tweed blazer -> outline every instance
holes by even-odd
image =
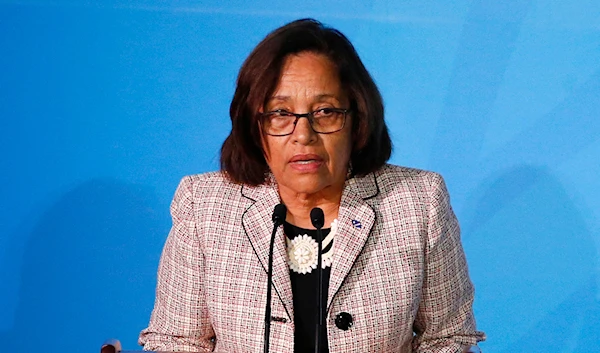
[[[442,177],[436,173],[385,164],[379,171],[363,177],[353,177],[346,181],[338,214],[338,230],[333,247],[334,254],[329,285],[326,323],[330,352],[455,352],[484,339],[484,333],[476,331],[472,307],[474,292],[460,240],[459,226],[449,203],[449,197]],[[165,244],[159,267],[155,306],[148,327],[140,334],[139,343],[147,350],[204,352],[213,351],[234,353],[261,352],[263,345],[269,242],[273,224],[271,219],[274,206],[280,202],[276,184],[272,182],[253,187],[231,183],[221,172],[186,176],[180,183],[171,206],[173,225]],[[284,234],[281,226],[277,232],[274,253],[271,352],[293,353],[294,337],[294,310]],[[353,316],[353,326],[345,331],[335,326],[335,316],[343,311]]]

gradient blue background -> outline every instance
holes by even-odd
[[[170,226],[169,203],[181,176],[218,169],[219,146],[230,128],[228,108],[239,66],[254,46],[271,30],[294,19],[311,15],[341,30],[351,39],[383,93],[394,146],[393,163],[438,171],[445,176],[463,231],[463,240],[476,290],[475,309],[479,326],[490,338],[480,346],[487,352],[600,352],[600,5],[597,0],[549,1],[518,0],[436,1],[247,1],[12,1],[0,1],[0,340],[6,352],[95,352],[106,337],[119,337],[127,348],[136,348],[137,333],[146,325],[154,299],[155,274],[162,246]]]

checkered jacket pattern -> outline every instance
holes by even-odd
[[[377,172],[347,180],[341,200],[329,288],[326,325],[330,352],[422,352],[457,352],[484,339],[484,334],[476,330],[472,307],[474,290],[469,277],[458,226],[443,179],[436,173],[390,165],[386,165]],[[263,344],[269,240],[273,224],[271,218],[274,206],[280,202],[275,182],[253,187],[231,183],[219,172],[184,177],[180,183],[171,206],[173,225],[164,247],[159,267],[155,306],[148,327],[142,331],[138,342],[147,350],[194,352],[218,351],[231,353],[262,352]],[[272,317],[270,352],[293,353],[294,331],[294,310],[284,234],[281,226],[277,233],[274,254]],[[346,331],[336,327],[335,316],[342,311],[352,315],[354,325]]]

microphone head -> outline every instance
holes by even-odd
[[[317,229],[321,229],[324,225],[325,220],[324,219],[324,213],[321,208],[316,207],[311,210],[310,215],[311,221],[313,226]]]
[[[276,205],[273,212],[272,219],[274,223],[278,225],[283,224],[286,218],[287,212],[287,207],[283,204],[279,203],[281,204]]]

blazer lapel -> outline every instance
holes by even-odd
[[[331,270],[328,298],[328,311],[332,302],[352,268],[365,245],[374,224],[376,216],[374,209],[365,201],[375,196],[379,193],[375,176],[371,174],[364,177],[348,179],[342,197],[338,217],[338,232],[334,240],[334,259]],[[254,201],[241,218],[245,232],[266,274],[268,263],[269,242],[272,229],[272,215],[273,209],[280,201],[275,182],[256,187],[242,187],[242,196]],[[293,310],[293,300],[286,249],[285,238],[282,227],[277,230],[274,246],[273,275],[273,285],[275,292],[281,300],[290,320],[294,321]]]
[[[347,181],[341,200],[338,216],[338,231],[333,242],[334,258],[331,269],[328,298],[328,311],[331,307],[332,302],[362,251],[365,245],[374,224],[376,216],[374,210],[365,200],[375,196],[379,193],[375,177],[373,173],[361,178],[353,178]]]
[[[266,277],[268,266],[269,243],[273,225],[272,216],[274,206],[281,202],[275,186],[269,186],[250,187],[244,186],[242,189],[242,195],[254,202],[245,212],[242,217],[242,221],[245,232],[265,272]],[[280,226],[277,231],[274,245],[273,268],[273,284],[274,292],[280,299],[288,315],[290,320],[293,320],[293,300],[286,249],[283,227]]]

